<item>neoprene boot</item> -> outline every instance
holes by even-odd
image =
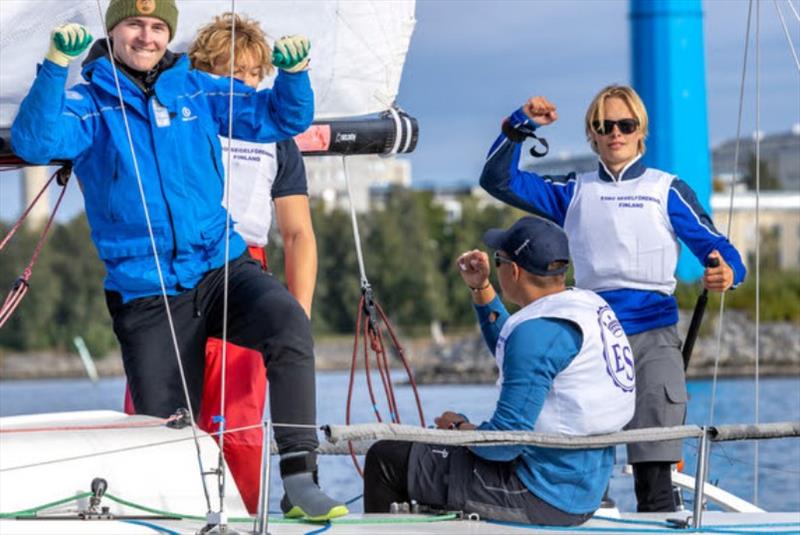
[[[281,501],[281,508],[287,518],[303,518],[313,521],[323,521],[346,515],[350,512],[344,504],[330,497],[320,489],[317,476],[317,456],[315,452],[294,452],[282,455],[280,462],[280,471],[283,482],[285,493]]]

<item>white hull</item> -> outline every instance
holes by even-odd
[[[0,418],[0,512],[5,513],[24,510],[89,491],[92,480],[99,477],[108,481],[108,492],[126,500],[158,509],[204,516],[206,507],[191,428],[179,430],[158,426],[160,420],[145,416],[130,416],[114,411],[87,411]],[[217,466],[219,449],[213,439],[199,430],[204,470],[210,470]],[[229,474],[226,509],[233,516],[245,516],[247,511]],[[142,514],[139,510],[104,500],[114,514]],[[216,497],[216,478],[209,478],[210,493]],[[77,506],[84,509],[88,504],[88,499],[83,499]]]
[[[93,478],[102,477],[108,482],[108,494],[101,502],[114,515],[140,515],[138,520],[79,520],[76,513],[87,508],[88,498],[73,499],[54,508],[44,509],[38,518],[0,518],[0,532],[4,535],[68,535],[168,533],[194,534],[204,527],[203,520],[168,520],[142,517],[150,514],[136,507],[115,502],[109,495],[156,510],[204,518],[206,505],[198,472],[196,452],[190,428],[177,430],[164,427],[158,419],[142,416],[130,416],[109,410],[0,418],[0,513],[19,512],[87,492]],[[424,515],[351,515],[334,521],[327,534],[495,534],[532,532],[531,527],[470,520],[433,521]],[[800,513],[705,512],[702,526],[736,526],[736,531],[747,530],[774,533],[800,533]],[[666,519],[686,519],[691,513],[653,514],[622,513],[602,510],[578,530],[582,533],[601,533],[667,529]],[[253,521],[235,520],[248,517],[232,478],[228,476],[226,512],[231,519],[230,525],[240,533],[252,533]],[[311,533],[320,525],[274,518],[270,520],[269,530],[273,535]],[[199,431],[204,470],[216,467],[219,450],[213,438]],[[212,504],[216,508],[216,478],[208,478]],[[565,529],[542,531],[538,533],[564,533]],[[53,515],[75,519],[45,519]]]

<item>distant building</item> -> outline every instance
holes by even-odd
[[[762,192],[758,199],[758,225],[760,229],[760,247],[762,266],[779,268],[785,270],[800,270],[800,193],[772,192]],[[733,202],[732,221],[729,238],[740,252],[748,270],[752,272],[755,265],[756,251],[756,194],[751,191],[735,193]],[[718,230],[723,234],[727,232],[730,198],[729,194],[712,194],[711,203],[714,222]]]
[[[768,170],[780,181],[784,190],[800,191],[800,124],[795,124],[790,132],[766,135],[761,138],[760,147],[760,158],[766,162]],[[730,175],[734,174],[734,164],[736,144],[736,139],[731,139],[712,149],[712,172],[714,176]],[[751,156],[755,154],[755,138],[741,138],[739,146],[738,168],[735,173],[739,179],[748,173],[748,163]]]
[[[455,186],[442,188],[438,188],[434,190],[433,202],[437,205],[442,207],[445,211],[445,218],[448,223],[456,222],[462,220],[463,208],[462,199],[473,194],[473,187],[465,186]]]
[[[372,190],[386,188],[393,185],[411,187],[411,165],[409,160],[371,155],[347,156],[347,168],[354,207],[357,212],[364,212],[370,209]],[[304,160],[307,172],[310,198],[322,199],[329,209],[337,208],[349,210],[349,199],[345,177],[344,159],[340,157],[306,157]]]
[[[50,201],[50,188],[44,189],[50,177],[51,169],[45,166],[27,166],[22,170],[21,177],[21,206],[24,208],[30,206],[30,211],[24,220],[24,224],[27,229],[34,232],[41,231],[47,222],[51,214]],[[41,194],[39,201],[34,203],[34,201],[39,194]]]

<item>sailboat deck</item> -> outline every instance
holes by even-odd
[[[450,534],[469,535],[523,533],[528,532],[561,534],[568,532],[604,534],[611,533],[661,533],[669,531],[688,533],[693,531],[670,528],[665,522],[668,518],[686,520],[690,512],[638,514],[623,514],[621,519],[594,518],[584,525],[573,528],[548,528],[466,520],[433,521],[422,515],[351,515],[333,522],[329,528],[324,525],[301,522],[288,523],[282,519],[272,519],[269,525],[269,532],[273,535],[313,533],[323,529],[329,534],[359,534],[402,535],[411,533],[421,535],[443,535]],[[66,520],[0,520],[0,532],[5,535],[50,534],[80,534],[84,535],[103,534],[115,535],[153,533],[196,534],[203,526],[202,522],[178,520],[94,521]],[[714,527],[716,532],[745,533],[800,533],[800,513],[741,513],[705,512],[703,519],[703,528]],[[240,533],[253,533],[253,524],[233,523],[232,527]]]

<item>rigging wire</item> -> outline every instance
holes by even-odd
[[[31,257],[22,274],[14,283],[6,298],[0,307],[0,328],[2,328],[15,311],[30,288],[30,281],[33,267],[38,259],[48,233],[54,221],[57,212],[64,197],[72,167],[68,165],[57,170],[53,174],[25,212],[10,231],[5,239],[0,244],[0,250],[2,250],[17,230],[33,206],[37,202],[53,180],[57,178],[59,183],[64,182],[61,191],[42,232]]]
[[[0,251],[1,251],[21,226],[25,219],[44,193],[56,178],[58,174],[58,171],[51,175],[51,176],[40,190],[9,231],[4,239],[0,243]]]
[[[744,97],[748,58],[753,0],[750,0],[748,4],[743,63],[741,75],[734,156],[733,172],[730,185],[730,195],[725,238],[730,238],[732,226],[735,189],[739,164]],[[719,363],[721,356],[726,292],[722,292],[720,300],[719,318],[717,324],[717,332],[716,351],[713,372],[708,421],[707,426],[712,426],[714,422],[715,407],[718,378]]]
[[[125,103],[122,95],[117,66],[111,47],[111,41],[104,23],[104,16],[101,5],[100,0],[96,0],[97,8],[106,41],[106,45],[119,101],[122,116],[137,182],[141,202],[147,226],[150,243],[158,276],[168,324],[177,362],[183,392],[188,410],[205,500],[208,510],[211,510],[210,496],[204,475],[205,472],[202,459],[195,418],[191,402],[185,373],[178,343],[159,257],[142,180],[138,164],[127,115]]]
[[[760,149],[762,136],[760,126],[760,3],[756,4],[755,43],[755,113],[756,128],[755,151],[756,207],[755,215],[756,245],[756,267],[755,310],[755,388],[754,396],[755,406],[755,425],[760,424],[760,371],[759,367],[760,361],[760,267],[761,263],[760,252],[761,241],[760,236],[760,185],[761,156]],[[759,500],[759,445],[757,441],[754,445],[753,502],[757,507]]]
[[[345,413],[346,424],[350,424],[352,400],[354,388],[354,381],[359,349],[359,338],[363,328],[363,351],[365,376],[370,399],[377,422],[383,422],[372,384],[370,365],[370,351],[374,352],[377,370],[382,383],[392,423],[401,423],[382,331],[381,322],[388,335],[397,355],[404,367],[415,398],[420,424],[425,428],[425,420],[420,397],[414,376],[405,356],[404,350],[397,337],[387,316],[379,304],[374,298],[372,287],[367,279],[359,230],[350,182],[347,156],[342,156],[342,160],[345,182],[348,194],[351,219],[361,283],[361,296],[358,307]],[[348,446],[353,463],[359,476],[363,475],[352,441],[348,441]]]
[[[786,0],[789,6],[795,17],[800,23],[800,14],[791,1],[792,0]]]
[[[232,188],[232,147],[233,125],[234,85],[235,64],[236,12],[235,0],[230,0],[231,18],[229,64],[230,62],[227,143],[227,166],[225,170],[226,175],[224,183],[224,205],[226,213],[223,297],[221,361],[220,386],[220,411],[218,420],[220,433],[219,438],[219,448],[217,472],[220,513],[224,512],[224,499],[226,492],[226,482],[224,466],[224,449],[226,421],[225,417],[227,372],[227,337],[229,294],[231,221],[230,204],[230,192]]]
[[[353,230],[358,264],[360,276],[360,280],[362,287],[369,284],[366,275],[363,253],[361,245],[361,239],[353,199],[353,195],[349,177],[349,170],[347,157],[343,155],[342,160],[345,183],[347,189],[350,208],[351,221]]]
[[[721,442],[716,444],[720,451],[718,452],[711,452],[710,456],[726,461],[729,466],[741,465],[748,467],[752,467],[752,462],[730,453],[726,448],[727,444]],[[784,465],[780,465],[776,463],[775,466],[763,465],[759,468],[763,471],[769,471],[776,474],[790,474],[800,476],[800,470],[789,469]],[[700,449],[696,444],[688,440],[685,444],[688,448],[696,452]]]
[[[773,0],[773,3],[777,12],[782,26],[791,52],[797,69],[800,74],[800,60],[795,49],[788,29],[781,9],[779,5],[776,0]]]
[[[167,445],[194,440],[194,436],[190,436],[135,445],[67,457],[57,458],[20,465],[0,468],[1,473],[65,462],[87,459],[108,455]],[[263,423],[259,423],[224,430],[224,434],[236,433],[263,427]],[[272,423],[273,427],[300,428],[319,428],[314,424],[302,424]],[[85,426],[79,429],[70,428],[69,431],[79,430],[108,429],[122,429],[122,427],[112,427],[107,425],[92,428]],[[7,434],[28,432],[28,428],[2,429],[0,433]],[[48,429],[36,429],[37,432],[50,432],[65,431],[60,427],[55,427]],[[154,427],[163,426],[168,420],[158,422]],[[207,433],[211,437],[223,434],[219,432]],[[149,427],[143,425],[134,427]]]

